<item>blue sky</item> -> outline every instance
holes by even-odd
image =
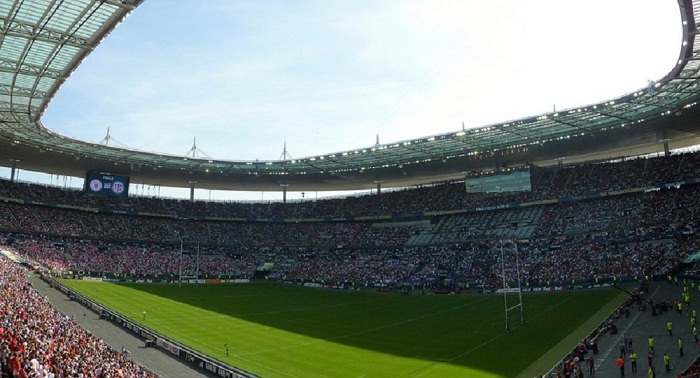
[[[196,137],[197,147],[213,158],[241,160],[279,160],[286,140],[288,153],[297,158],[374,145],[378,134],[381,144],[442,133],[504,121],[602,101],[645,87],[649,80],[658,80],[671,70],[677,60],[681,44],[681,24],[676,0],[491,0],[469,1],[431,0],[260,1],[216,0],[201,1],[147,0],[98,46],[61,88],[41,119],[45,127],[69,136],[95,142],[102,140],[110,127],[111,136],[128,147],[185,156]],[[239,198],[272,199],[276,194],[253,193]],[[32,180],[21,172],[20,179]]]

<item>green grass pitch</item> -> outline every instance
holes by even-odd
[[[439,295],[380,293],[365,291],[339,291],[271,283],[229,284],[215,285],[123,284],[67,280],[63,283],[142,324],[217,359],[264,377],[514,377],[539,359],[545,372],[624,299],[624,295],[612,289],[524,295],[525,324],[521,325],[517,308],[511,315],[512,333],[504,333],[504,303],[501,295]],[[224,343],[229,345],[230,355],[226,357]],[[518,303],[514,296],[509,298],[510,304]],[[548,353],[552,355],[548,360],[539,358]]]

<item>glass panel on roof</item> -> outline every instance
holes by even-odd
[[[29,98],[23,96],[19,97],[17,96],[13,96],[12,103],[16,106],[25,106],[29,104]]]
[[[91,23],[95,28],[101,27],[104,22],[105,21],[112,17],[118,8],[113,6],[103,6],[94,14],[93,21],[91,19]]]
[[[86,36],[91,36],[104,25],[104,24],[115,12],[117,8],[111,5],[106,3],[102,3],[99,7],[92,7],[89,12],[89,16],[83,24],[80,31],[80,34]]]
[[[105,22],[113,15],[116,10],[116,8],[108,4],[102,3],[100,7],[95,11],[94,6],[88,13],[84,19],[89,16],[86,23],[80,20],[81,27],[76,33],[76,35],[81,36],[86,39],[92,37],[96,31],[100,29]]]
[[[33,87],[36,80],[37,79],[33,76],[26,75],[22,74],[18,74],[16,78],[15,87],[16,88],[21,88],[29,90]]]
[[[43,6],[36,6],[36,4],[23,2],[17,15],[16,19],[20,20],[24,22],[34,24],[39,21],[46,8],[46,4],[43,4]]]
[[[25,63],[36,66],[43,66],[48,60],[48,58],[52,52],[56,47],[55,43],[51,43],[42,41],[35,41],[32,45],[29,54],[24,58]]]
[[[5,14],[5,15],[9,12],[13,5],[13,3],[8,1],[9,2],[0,2],[0,13]]]
[[[13,36],[5,36],[0,47],[0,54],[8,60],[17,61],[20,57],[27,42],[26,38],[21,38]]]
[[[68,2],[61,3],[61,5],[56,13],[52,15],[48,21],[47,26],[54,29],[63,30],[68,30],[75,21],[76,18],[82,13],[86,6],[85,1],[74,1]]]
[[[56,80],[52,78],[42,77],[38,85],[37,86],[37,90],[44,92],[47,92],[54,85]]]
[[[82,50],[80,47],[78,47],[71,45],[63,45],[61,49],[61,55],[65,56],[67,62],[68,61],[72,60],[75,54],[76,54]]]

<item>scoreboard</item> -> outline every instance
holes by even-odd
[[[128,176],[97,172],[88,172],[85,181],[85,192],[90,195],[113,197],[128,197],[129,180]]]
[[[514,192],[522,192],[531,190],[531,175],[529,171],[519,171],[507,174],[498,174],[489,176],[475,177],[468,177],[465,179],[466,189],[467,193],[491,193]]]

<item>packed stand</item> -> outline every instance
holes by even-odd
[[[26,278],[26,269],[4,258],[0,258],[0,321],[0,339],[2,370],[2,377],[107,377],[154,377],[149,372],[106,344],[100,339],[78,325],[70,318],[61,314],[33,289]]]
[[[68,204],[81,207],[115,211],[126,213],[149,213],[181,218],[196,218],[207,217],[237,219],[318,219],[367,216],[383,216],[393,214],[414,214],[432,211],[448,211],[558,198],[673,183],[688,179],[697,179],[700,173],[700,153],[695,152],[661,157],[630,159],[620,159],[616,161],[552,167],[531,167],[533,190],[529,192],[482,195],[466,194],[463,181],[440,183],[399,190],[386,189],[382,193],[335,199],[310,200],[286,203],[268,202],[264,203],[220,202],[178,200],[153,197],[131,197],[117,200],[103,197],[89,196],[77,190],[30,184],[12,183],[6,180],[0,180],[0,197],[52,204]]]
[[[526,287],[570,286],[599,279],[608,281],[624,277],[630,278],[673,271],[684,258],[699,248],[696,239],[671,238],[656,240],[630,240],[622,242],[616,238],[576,236],[500,243],[496,240],[486,240],[436,246],[368,248],[335,248],[329,249],[306,247],[249,248],[243,247],[207,247],[168,245],[105,243],[89,241],[38,239],[15,237],[11,245],[32,261],[41,261],[40,266],[57,274],[77,276],[81,275],[135,280],[144,279],[175,281],[182,275],[191,277],[235,279],[255,277],[257,268],[270,263],[273,269],[266,273],[268,277],[286,281],[311,282],[348,287],[370,286],[393,287],[407,284],[418,287],[483,290],[488,291],[501,287],[504,274],[501,263],[501,254],[505,259],[505,279],[512,288],[519,281]]]
[[[0,181],[0,193],[7,198],[22,198],[43,203],[61,201],[74,206],[87,197],[87,206],[118,208],[123,205],[151,215],[117,214],[0,201],[0,231],[20,235],[17,242],[27,255],[51,270],[110,274],[170,277],[180,273],[210,277],[252,277],[258,264],[274,262],[273,276],[287,279],[389,285],[402,283],[465,286],[498,287],[500,278],[499,239],[518,239],[522,280],[539,285],[563,279],[572,282],[585,279],[664,272],[675,268],[685,256],[694,253],[696,221],[700,216],[700,192],[697,185],[685,185],[677,189],[651,190],[551,204],[529,204],[513,208],[467,212],[431,217],[416,216],[403,222],[373,220],[333,222],[317,220],[326,215],[374,209],[375,214],[423,212],[432,208],[451,209],[457,200],[459,207],[526,201],[543,194],[546,198],[639,186],[691,177],[698,173],[700,153],[691,154],[534,170],[540,188],[534,192],[487,197],[467,197],[462,183],[449,183],[376,195],[293,204],[229,204],[135,198],[116,200],[85,196],[75,191]],[[282,215],[289,206],[297,216],[314,218],[295,221],[204,220],[152,214],[196,214],[223,215],[242,206],[246,217],[256,214],[271,218]],[[607,182],[613,174],[623,178],[621,187]],[[517,274],[508,263],[507,279],[513,283]]]

